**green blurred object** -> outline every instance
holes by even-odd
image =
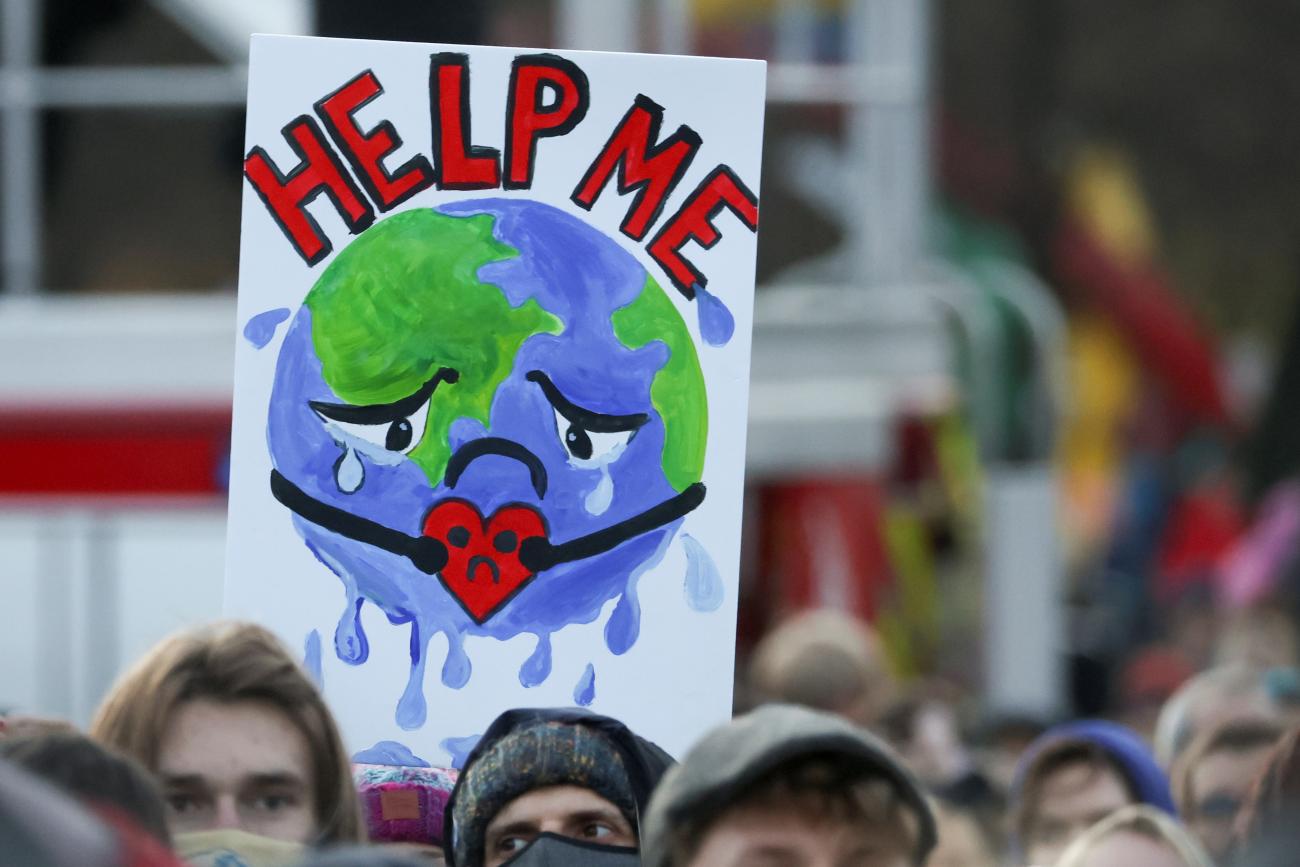
[[[980,455],[984,460],[1023,463],[1050,459],[1056,424],[1053,410],[1050,336],[1039,332],[1057,324],[1060,315],[1030,270],[1025,249],[1013,232],[944,204],[932,213],[931,248],[973,288],[973,296],[960,299],[951,321],[955,363],[954,376],[959,383],[979,444]]]

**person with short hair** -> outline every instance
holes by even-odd
[[[174,835],[207,831],[236,831],[287,843],[310,845],[364,840],[364,831],[348,755],[320,692],[283,645],[268,630],[250,623],[226,622],[181,633],[159,643],[120,678],[99,708],[90,728],[92,737],[138,760],[159,780],[168,809],[168,823]]]
[[[13,762],[0,759],[0,863],[27,867],[185,867],[171,850],[121,812],[96,809]]]
[[[74,731],[54,731],[43,735],[0,740],[0,756],[42,779],[96,811],[120,813],[163,845],[170,847],[171,838],[166,822],[164,803],[156,782],[139,763],[104,747],[89,738]]]
[[[512,865],[638,865],[640,820],[655,786],[673,761],[660,747],[632,733],[620,721],[576,708],[571,709],[517,709],[504,712],[491,725],[468,756],[447,804],[443,837],[447,863],[453,867],[496,867],[508,861]]]
[[[757,703],[769,702],[788,703],[837,714],[857,724],[870,727],[877,724],[897,698],[898,687],[878,636],[869,624],[847,613],[832,609],[812,609],[790,615],[764,636],[755,649],[749,667],[750,685]]]
[[[1124,726],[1104,721],[1078,721],[1051,728],[1030,746],[1022,760],[1010,797],[1012,848],[1020,864],[1052,865],[1073,839],[1111,813],[1129,804],[1144,803],[1172,815],[1175,811],[1167,779],[1144,742]]]
[[[1130,805],[1111,814],[1076,838],[1055,863],[1055,867],[1214,867],[1214,863],[1190,834],[1165,813],[1146,805]]]
[[[1255,780],[1261,773],[1284,730],[1277,724],[1260,720],[1240,720],[1227,723],[1203,733],[1182,754],[1174,766],[1173,791],[1180,815],[1188,828],[1214,859],[1220,860],[1226,857],[1231,847],[1234,824]]]
[[[666,777],[651,802],[644,829],[642,855],[646,867],[736,867],[758,863],[813,865],[856,864],[865,867],[921,867],[936,844],[936,822],[919,783],[882,741],[836,716],[790,705],[766,705],[733,720],[706,735]]]

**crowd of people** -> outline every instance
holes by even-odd
[[[1300,844],[1300,698],[1296,670],[1235,661],[1193,675],[1168,698],[1149,733],[1101,718],[1042,724],[1026,719],[997,720],[972,737],[943,691],[895,684],[869,626],[825,610],[800,615],[767,636],[748,664],[739,714],[675,758],[618,720],[577,708],[509,709],[492,723],[458,769],[354,763],[312,678],[271,633],[251,623],[219,623],[164,640],[122,675],[84,733],[61,721],[9,714],[0,723],[0,862],[38,867],[176,867],[304,867],[442,864],[454,867],[649,865],[653,867],[1001,867],[1277,867],[1293,863]]]

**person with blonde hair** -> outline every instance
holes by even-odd
[[[303,846],[364,841],[364,828],[348,756],[334,721],[318,689],[288,651],[268,630],[250,623],[226,622],[177,634],[160,642],[119,679],[99,708],[89,730],[93,738],[136,759],[159,780],[167,807],[167,821],[183,852],[182,836],[197,832],[243,834],[256,839]]]
[[[1263,720],[1244,719],[1229,722],[1202,732],[1180,755],[1174,766],[1172,788],[1181,820],[1215,860],[1225,860],[1230,851],[1236,822],[1256,780],[1264,770],[1276,744],[1282,739],[1285,731],[1279,724]]]
[[[1094,825],[1073,841],[1062,854],[1054,867],[1214,867],[1213,862],[1191,835],[1164,812],[1145,805],[1131,805],[1120,809]]]
[[[1190,679],[1166,702],[1159,715],[1154,736],[1154,749],[1161,768],[1170,769],[1184,750],[1203,732],[1226,723],[1244,720],[1257,720],[1286,724],[1300,719],[1300,672],[1293,668],[1263,669],[1240,663],[1217,666],[1202,672]]]

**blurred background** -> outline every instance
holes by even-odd
[[[837,608],[873,622],[889,672],[914,694],[943,693],[970,723],[1104,713],[1149,729],[1155,708],[1189,675],[1218,660],[1295,664],[1300,490],[1295,481],[1300,389],[1300,4],[1214,0],[448,0],[0,0],[0,706],[85,721],[116,672],[166,632],[220,614],[247,44],[250,32],[759,57],[770,61],[740,626],[741,672],[771,624],[801,608]]]

